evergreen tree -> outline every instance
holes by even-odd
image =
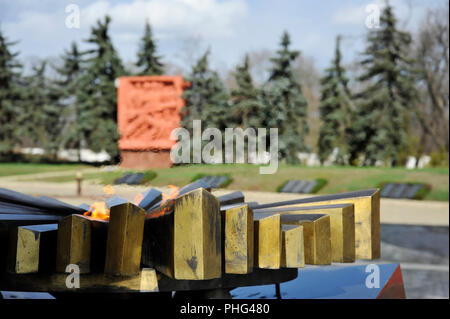
[[[44,79],[43,83],[44,89],[40,94],[44,94],[44,100],[45,102],[42,107],[42,122],[45,142],[44,149],[46,153],[51,159],[56,160],[58,151],[62,145],[63,136],[62,134],[64,125],[63,108],[59,103],[59,97],[58,92],[52,82],[45,78]],[[45,77],[46,62],[45,60],[42,64]]]
[[[392,7],[388,4],[383,11],[380,20],[380,28],[369,32],[367,39],[368,45],[364,53],[364,58],[361,63],[366,70],[359,80],[370,84],[356,96],[360,99],[353,125],[349,130],[350,140],[350,158],[353,163],[362,153],[365,157],[365,164],[374,165],[378,159],[398,166],[401,152],[407,148],[408,140],[408,130],[409,107],[415,96],[414,82],[411,73],[411,61],[406,57],[412,40],[410,34],[397,29],[397,21],[393,13]]]
[[[61,143],[62,122],[61,109],[57,103],[58,97],[52,86],[52,83],[46,78],[47,62],[48,61],[44,60],[32,67],[32,74],[25,79],[27,85],[27,89],[24,99],[25,103],[24,110],[21,114],[21,127],[25,130],[24,137],[31,141],[33,145],[43,147],[47,155],[54,160]]]
[[[136,65],[142,69],[139,75],[159,75],[163,74],[163,65],[160,61],[161,57],[156,55],[156,45],[153,39],[150,23],[146,22],[144,35],[141,39],[138,54],[138,60]]]
[[[113,159],[118,160],[118,154],[117,109],[115,80],[120,76],[124,74],[124,69],[121,61],[113,45],[108,33],[108,29],[110,21],[110,17],[106,16],[104,21],[98,21],[96,26],[92,27],[91,31],[91,35],[86,42],[94,46],[93,50],[87,51],[88,57],[86,71],[80,79],[79,97],[78,98],[80,111],[79,115],[80,131],[85,140],[87,147],[96,152],[105,150]]]
[[[31,73],[23,78],[23,86],[28,89],[23,94],[23,99],[24,103],[23,110],[19,115],[20,123],[20,132],[22,140],[26,140],[34,146],[39,147],[43,147],[43,138],[44,136],[42,126],[42,114],[43,106],[46,102],[45,100],[47,96],[44,91],[45,89],[45,76],[44,76],[46,65],[46,61],[41,61],[31,66]]]
[[[232,90],[231,94],[231,98],[233,105],[233,121],[235,125],[240,126],[244,129],[251,127],[256,129],[260,127],[266,127],[265,123],[264,104],[261,100],[261,93],[259,89],[255,88],[249,69],[249,58],[246,54],[242,65],[238,65],[235,72],[235,77],[237,85],[236,89]]]
[[[212,127],[217,128],[222,131],[231,123],[230,107],[228,101],[228,95],[224,86],[217,72],[210,70],[208,60],[209,54],[208,50],[197,62],[193,67],[190,75],[187,79],[190,83],[190,87],[183,93],[183,97],[187,105],[182,109],[182,124],[184,128],[192,130],[192,120],[203,120],[202,127]]]
[[[293,69],[293,63],[300,53],[299,51],[292,51],[289,49],[290,41],[289,33],[285,32],[282,34],[281,47],[277,52],[277,56],[271,59],[273,65],[267,87],[264,95],[270,109],[270,113],[266,113],[269,119],[268,126],[278,128],[279,142],[279,151],[281,158],[285,159],[287,163],[298,163],[298,158],[297,153],[300,151],[306,151],[309,149],[305,144],[304,139],[309,130],[307,119],[307,103],[302,93],[302,89],[300,84],[296,78]]]
[[[17,131],[18,119],[20,112],[21,89],[20,88],[20,74],[21,66],[16,58],[18,54],[17,52],[12,52],[11,47],[16,43],[8,41],[0,29],[0,159],[7,159],[11,156],[15,146],[20,142],[19,137],[19,132]]]
[[[348,79],[345,74],[345,70],[341,64],[342,56],[340,50],[340,38],[338,35],[336,42],[335,56],[330,67],[326,70],[326,74],[321,80],[321,101],[319,106],[320,118],[322,123],[319,131],[318,148],[319,158],[322,163],[326,160],[335,148],[339,149],[336,160],[337,163],[344,164],[344,157],[347,151],[345,136],[346,128],[350,125],[349,121],[351,112],[350,101],[350,94],[348,86]]]
[[[82,134],[83,132],[83,123],[79,121],[80,115],[79,98],[80,94],[79,87],[79,80],[82,74],[83,68],[83,62],[82,58],[83,54],[78,49],[77,45],[74,41],[71,46],[70,50],[66,50],[62,56],[62,67],[54,67],[61,78],[54,82],[56,94],[58,95],[58,101],[63,110],[64,128],[64,133],[62,142],[63,146],[72,149],[77,149],[78,160],[81,161],[81,149],[84,138]]]

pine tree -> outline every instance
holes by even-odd
[[[36,147],[43,147],[43,140],[44,136],[42,123],[43,113],[42,115],[43,106],[46,102],[45,100],[47,96],[44,91],[45,89],[45,76],[44,76],[46,65],[45,60],[31,66],[31,73],[23,78],[24,85],[27,89],[23,96],[24,105],[23,110],[19,116],[21,125],[20,124],[21,139],[27,141]]]
[[[59,94],[51,80],[44,78],[44,86],[45,90],[41,94],[45,94],[44,98],[45,102],[42,108],[42,122],[44,134],[44,140],[45,142],[44,149],[46,153],[52,160],[56,160],[58,151],[62,145],[64,121],[63,112],[64,108],[59,102]],[[42,66],[44,70],[44,75],[45,77],[46,62],[45,60]]]
[[[266,126],[265,123],[264,104],[261,99],[261,91],[255,87],[249,70],[249,58],[246,54],[242,65],[238,65],[235,72],[235,77],[237,85],[236,89],[232,90],[231,94],[231,98],[233,105],[233,121],[236,126],[240,126],[244,129],[251,127],[255,129]]]
[[[85,41],[95,47],[86,53],[91,56],[87,59],[87,65],[86,70],[80,80],[79,100],[80,114],[78,121],[80,122],[80,131],[86,142],[87,147],[96,152],[104,150],[114,159],[118,160],[117,109],[115,80],[120,76],[124,74],[124,69],[121,61],[113,45],[108,33],[108,29],[110,21],[110,17],[106,16],[104,21],[98,21],[96,26],[92,27],[91,32],[91,36]]]
[[[54,81],[55,91],[58,96],[58,103],[63,108],[64,132],[62,143],[63,146],[72,149],[77,149],[78,160],[81,161],[81,149],[84,139],[82,134],[83,130],[83,123],[79,122],[80,115],[79,98],[80,94],[79,87],[79,80],[82,75],[83,69],[83,54],[78,49],[77,44],[73,42],[70,49],[65,51],[61,58],[62,60],[62,67],[55,67],[60,79]]]
[[[46,78],[47,62],[45,59],[32,67],[32,71],[31,75],[26,77],[27,90],[24,99],[25,103],[24,110],[21,114],[22,127],[25,131],[24,136],[36,146],[43,147],[48,157],[54,160],[56,159],[57,152],[61,144],[62,130],[62,109],[58,104],[58,96],[55,91],[50,80]]]
[[[11,48],[16,42],[9,42],[0,29],[0,159],[9,159],[11,156],[15,146],[20,142],[19,137],[19,133],[17,130],[18,118],[17,118],[20,113],[21,90],[20,85],[20,74],[21,66],[17,59],[18,52],[12,52]]]
[[[307,119],[307,103],[302,93],[302,89],[300,84],[296,78],[293,69],[293,63],[300,53],[299,51],[292,51],[289,49],[290,41],[289,33],[285,32],[282,34],[281,47],[277,52],[277,56],[271,59],[273,65],[268,83],[264,95],[270,109],[270,114],[267,114],[269,121],[269,126],[278,128],[279,142],[279,151],[281,158],[285,159],[287,163],[298,163],[298,158],[297,153],[300,151],[307,151],[309,150],[304,141],[305,137],[309,130]]]
[[[163,65],[160,61],[161,57],[156,55],[156,45],[153,39],[150,23],[146,22],[144,35],[141,39],[138,54],[138,60],[136,65],[142,69],[139,75],[159,75],[163,74]]]
[[[348,86],[348,79],[345,74],[345,70],[341,63],[342,56],[340,50],[340,38],[338,35],[336,42],[335,56],[330,67],[326,70],[326,74],[321,80],[321,101],[319,106],[320,118],[322,123],[319,131],[318,148],[319,157],[322,164],[326,160],[335,148],[339,149],[336,160],[337,163],[344,164],[344,157],[347,152],[345,133],[350,124],[349,120],[351,112],[350,101],[351,95]]]
[[[217,128],[222,131],[231,123],[230,107],[228,100],[228,94],[217,72],[210,70],[208,60],[209,54],[209,49],[197,62],[193,67],[190,75],[187,79],[190,83],[190,87],[184,92],[183,97],[187,105],[182,110],[182,124],[184,128],[192,130],[192,120],[203,120],[202,127],[208,127]]]
[[[414,82],[411,71],[411,61],[406,57],[411,43],[411,37],[409,33],[398,30],[397,21],[393,13],[392,7],[388,4],[383,11],[380,20],[380,28],[369,32],[367,39],[368,45],[364,53],[364,58],[361,63],[366,72],[359,77],[360,81],[370,83],[367,87],[358,94],[359,104],[353,126],[349,129],[350,139],[350,158],[353,163],[363,153],[365,157],[364,164],[374,165],[377,160],[381,160],[393,165],[399,165],[399,154],[407,148],[408,140],[408,129],[409,107],[415,96]]]

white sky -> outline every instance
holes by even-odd
[[[21,41],[14,47],[21,52],[20,58],[25,61],[31,57],[58,57],[73,41],[77,41],[83,49],[87,47],[81,42],[88,37],[90,28],[98,19],[109,13],[112,19],[110,36],[125,63],[135,61],[138,41],[142,35],[146,18],[152,24],[154,35],[157,41],[159,53],[164,56],[164,61],[178,62],[184,51],[186,39],[193,38],[201,38],[201,50],[210,45],[212,53],[211,57],[213,66],[219,69],[233,68],[240,61],[246,52],[263,49],[276,50],[283,30],[287,30],[291,35],[292,47],[301,51],[304,55],[314,57],[317,66],[320,70],[328,66],[333,55],[336,34],[344,35],[344,61],[351,61],[363,47],[363,38],[366,31],[365,20],[368,14],[364,10],[369,3],[384,4],[382,0],[349,0],[345,1],[333,0],[290,0],[157,0],[97,1],[29,0],[0,1],[0,28],[9,39]],[[391,0],[402,26],[412,32],[416,29],[427,9],[442,4],[444,0]],[[73,3],[80,7],[80,29],[70,29],[65,26],[66,6]]]

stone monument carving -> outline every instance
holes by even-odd
[[[118,102],[118,128],[120,136],[119,147],[121,154],[121,166],[129,168],[169,167],[173,164],[170,159],[170,148],[176,143],[169,138],[172,130],[180,126],[181,117],[180,112],[185,103],[182,97],[183,90],[190,84],[180,76],[128,76],[119,78],[117,104]]]

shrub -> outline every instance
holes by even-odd
[[[444,148],[441,148],[441,150],[430,153],[431,160],[430,161],[430,165],[433,167],[441,167],[448,166],[449,164],[449,155]]]
[[[148,170],[144,172],[143,171],[144,175],[140,183],[141,184],[147,184],[157,176],[157,173],[151,170]]]
[[[316,178],[317,183],[315,187],[312,189],[311,193],[314,194],[318,192],[320,190],[328,184],[327,180],[322,178],[318,178],[317,180]]]

